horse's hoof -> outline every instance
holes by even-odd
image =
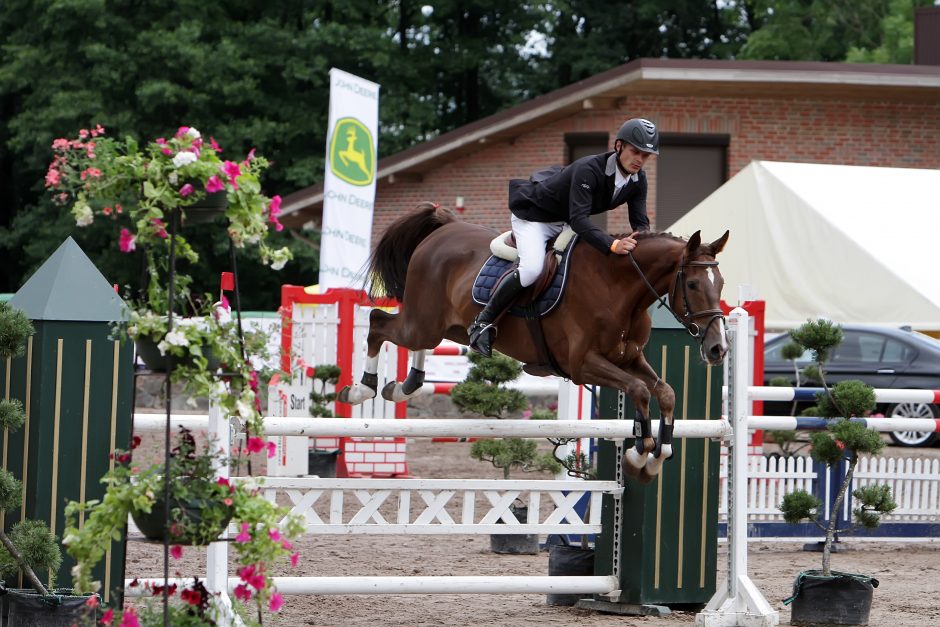
[[[622,469],[625,475],[636,477],[641,471],[645,467],[647,455],[638,453],[634,448],[630,448],[623,454],[622,461]]]
[[[375,389],[369,387],[361,384],[354,384],[356,385],[344,387],[338,394],[337,401],[353,405],[357,405],[367,400],[374,398],[376,394]]]

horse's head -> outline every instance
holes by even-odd
[[[724,247],[729,236],[729,231],[710,244],[702,244],[699,230],[688,241],[684,250],[675,282],[670,293],[670,305],[692,335],[701,340],[700,350],[703,360],[712,365],[721,364],[728,349],[723,313],[720,307],[721,292],[724,282],[719,270],[716,256]]]

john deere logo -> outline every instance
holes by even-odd
[[[330,151],[330,170],[340,179],[354,185],[363,186],[371,184],[375,173],[375,158],[371,133],[366,126],[356,119],[348,117],[338,120],[333,130]]]

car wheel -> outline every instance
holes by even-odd
[[[888,408],[887,417],[893,417],[936,419],[940,413],[936,405],[924,403],[908,402],[896,404]],[[898,446],[911,447],[922,447],[932,445],[937,438],[937,433],[933,432],[901,431],[888,433],[890,437]]]

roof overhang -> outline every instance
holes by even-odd
[[[928,103],[940,102],[940,70],[931,66],[859,64],[814,62],[639,59],[578,82],[459,128],[380,160],[377,165],[377,181],[388,183],[409,179],[493,143],[510,140],[530,130],[588,109],[618,109],[624,98],[634,95],[664,95],[709,97],[871,100]],[[323,184],[297,191],[283,200],[281,220],[288,226],[299,227],[309,222],[319,223],[323,201]]]

